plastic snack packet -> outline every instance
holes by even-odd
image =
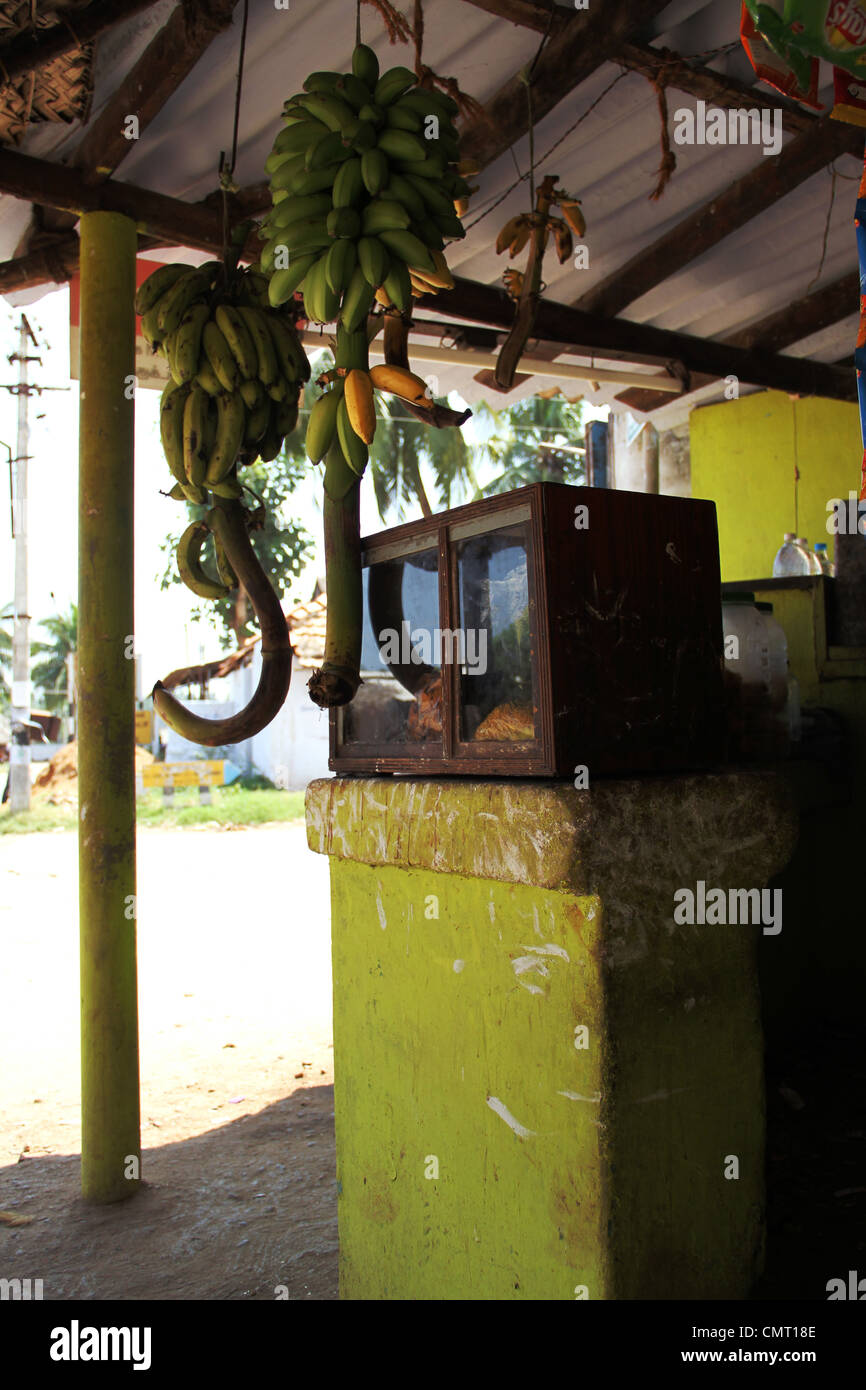
[[[741,41],[758,79],[773,87],[784,96],[794,99],[817,110],[824,109],[817,99],[819,64],[815,58],[802,65],[799,74],[770,44],[758,28],[751,14],[749,5],[744,2],[742,6],[740,30]]]
[[[818,57],[855,75],[866,76],[866,3],[862,0],[770,0],[744,0],[755,24],[768,43],[795,72],[801,87],[807,88],[811,61]]]

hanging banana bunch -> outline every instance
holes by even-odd
[[[517,304],[514,324],[500,350],[494,375],[495,385],[505,393],[512,388],[518,365],[532,331],[542,286],[542,262],[551,234],[560,264],[570,259],[574,252],[573,233],[581,237],[585,236],[586,226],[578,199],[556,187],[556,175],[544,178],[538,190],[534,212],[511,217],[501,230],[496,241],[497,255],[507,250],[512,261],[529,244],[527,263],[523,273],[510,266],[504,273],[503,278],[507,291]],[[550,208],[557,204],[563,216],[554,216]]]
[[[163,264],[138,289],[135,305],[146,341],[167,360],[172,377],[160,400],[160,428],[163,451],[175,483],[168,495],[175,500],[213,506],[204,519],[188,525],[177,546],[177,566],[181,579],[199,598],[224,599],[242,584],[251,601],[262,630],[263,667],[259,689],[245,710],[228,720],[206,721],[188,711],[157,682],[153,705],[169,725],[193,741],[214,746],[240,741],[263,728],[280,709],[288,689],[291,656],[286,626],[278,600],[252,549],[248,532],[262,521],[261,507],[247,513],[240,501],[245,491],[237,470],[260,459],[268,463],[278,456],[285,438],[297,425],[301,391],[311,372],[290,312],[276,309],[269,303],[267,278],[256,271],[233,269],[229,262],[211,261],[196,270],[181,264]],[[202,561],[202,547],[212,533],[218,574],[207,574]]]
[[[447,241],[464,237],[458,212],[473,190],[458,170],[457,105],[448,95],[418,86],[414,72],[398,66],[380,75],[376,53],[361,43],[354,49],[351,73],[315,72],[283,106],[283,127],[266,162],[274,206],[264,225],[261,270],[270,277],[269,300],[277,308],[301,291],[307,318],[316,323],[337,323],[334,371],[320,380],[326,389],[312,406],[306,436],[307,454],[313,463],[324,462],[324,515],[328,600],[328,626],[324,664],[308,683],[312,700],[323,708],[347,704],[359,685],[362,610],[359,532],[359,487],[376,429],[375,390],[396,395],[437,424],[441,417],[425,382],[405,365],[369,366],[367,321],[377,302],[390,315],[408,315],[415,297],[454,286],[443,252]]]

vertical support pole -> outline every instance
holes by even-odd
[[[92,211],[81,216],[81,299],[78,728],[82,1122],[82,1195],[102,1204],[129,1197],[138,1189],[140,1173],[140,1127],[135,904],[136,878],[135,839],[133,575],[134,398],[129,387],[134,371],[136,225],[124,215]]]
[[[29,723],[31,718],[30,652],[28,577],[28,494],[29,406],[28,365],[33,358],[28,356],[28,339],[37,345],[26,317],[22,312],[19,329],[19,345],[17,357],[19,370],[17,448],[14,472],[15,494],[13,509],[15,549],[15,575],[12,680],[10,720],[13,729],[10,746],[9,797],[11,813],[28,812],[31,802],[31,764]]]

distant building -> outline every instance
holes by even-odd
[[[306,685],[313,670],[321,666],[324,656],[327,605],[325,595],[321,594],[294,608],[286,616],[293,653],[292,676],[289,694],[278,716],[255,737],[224,749],[202,749],[177,735],[156,716],[154,732],[154,753],[164,741],[166,761],[181,761],[200,756],[225,757],[246,773],[260,772],[287,790],[302,790],[314,778],[328,775],[329,724],[327,712],[319,710],[310,699]],[[232,653],[210,662],[177,670],[162,680],[163,685],[184,698],[183,687],[198,687],[199,698],[185,700],[195,712],[207,718],[222,718],[237,712],[247,704],[258,682],[261,668],[260,638],[256,636]],[[211,698],[211,687],[218,684],[219,698]]]

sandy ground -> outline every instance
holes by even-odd
[[[139,831],[138,913],[143,1188],[133,1200],[108,1208],[85,1207],[78,1196],[79,1104],[77,846],[74,832],[2,837],[0,846],[0,1208],[34,1218],[23,1226],[0,1225],[0,1277],[43,1278],[44,1298],[270,1298],[282,1284],[292,1298],[335,1299],[337,1238],[333,1120],[330,955],[327,860],[308,851],[302,824],[232,830]]]

